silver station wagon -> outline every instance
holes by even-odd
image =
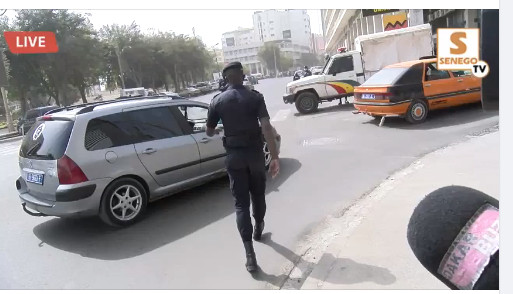
[[[16,183],[23,209],[31,215],[39,216],[77,217],[98,215],[107,224],[115,226],[127,226],[141,218],[148,203],[223,176],[226,172],[224,162],[226,154],[222,142],[222,133],[209,138],[204,132],[208,109],[208,104],[187,100],[174,100],[166,98],[142,97],[78,105],[54,110],[39,118],[23,139],[19,154],[19,163],[21,174]],[[271,160],[269,151],[265,143],[264,152],[267,166]],[[281,139],[275,130],[276,141],[279,147]]]

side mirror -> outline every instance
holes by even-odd
[[[336,76],[337,73],[332,73],[333,76]]]

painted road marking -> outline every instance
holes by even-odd
[[[0,144],[0,155],[17,155],[19,151],[20,145],[20,144],[21,143],[17,142],[13,144]]]
[[[287,119],[287,118],[291,112],[291,110],[289,109],[282,109],[277,112],[271,120],[273,122],[283,121]]]

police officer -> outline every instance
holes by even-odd
[[[252,238],[257,241],[261,239],[262,232],[264,228],[264,218],[266,210],[265,193],[266,178],[262,134],[267,142],[272,158],[269,169],[273,178],[279,173],[279,162],[277,148],[269,116],[263,96],[258,92],[249,90],[243,86],[244,77],[242,64],[238,62],[231,62],[222,70],[228,84],[227,89],[213,98],[210,105],[206,127],[206,135],[211,136],[220,132],[215,128],[221,119],[224,129],[223,143],[227,153],[225,162],[230,180],[230,188],[235,201],[237,226],[246,250],[246,268],[250,273],[258,269]],[[255,221],[255,226],[253,230],[250,212],[250,202],[252,205],[253,217]]]
[[[303,77],[311,76],[312,74],[313,73],[309,70],[308,66],[305,66],[303,72],[303,74],[304,72]]]

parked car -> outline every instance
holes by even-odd
[[[212,90],[212,88],[209,83],[205,82],[201,82],[194,85],[194,88],[199,89],[202,94],[206,94],[211,92]]]
[[[243,85],[250,90],[254,90],[254,86],[249,80],[246,76],[243,81]]]
[[[378,118],[385,116],[399,116],[404,117],[411,123],[421,123],[425,121],[429,111],[471,103],[479,103],[481,99],[481,79],[474,77],[469,70],[456,70],[450,71],[437,69],[437,58],[430,58],[406,62],[398,63],[387,66],[372,76],[365,82],[354,90],[355,96],[354,106],[361,113]]]
[[[59,108],[56,106],[43,106],[45,107],[40,107],[31,109],[27,111],[23,117],[18,120],[17,127],[17,132],[21,135],[25,134],[33,125],[36,121],[37,117],[43,116],[46,113],[50,111]]]
[[[185,99],[185,98],[174,92],[161,92],[163,93],[159,93],[159,94],[164,96],[167,97],[175,99]]]
[[[58,111],[38,119],[22,141],[19,156],[20,176],[15,182],[24,211],[31,215],[69,217],[99,216],[105,223],[116,226],[127,226],[142,218],[148,203],[225,175],[226,171],[224,164],[226,153],[222,143],[222,133],[209,138],[204,132],[209,105],[201,102],[153,97],[149,98],[115,100],[89,105],[79,105]],[[264,149],[266,164],[270,163],[269,151],[266,143]],[[281,136],[274,130],[276,142],[280,146]]]
[[[141,97],[146,96],[149,94],[149,90],[144,88],[145,87],[138,87],[140,88],[135,88],[121,89],[120,92],[120,97]]]
[[[259,83],[257,78],[253,75],[248,75],[246,76],[250,82],[254,85],[254,84],[258,84]]]
[[[313,75],[317,75],[321,74],[322,70],[325,67],[321,66],[313,66],[315,67],[311,67],[310,70],[312,74]]]
[[[179,93],[180,97],[181,96],[189,98],[189,97],[193,97],[201,95],[201,91],[199,89],[192,87],[188,87]]]

